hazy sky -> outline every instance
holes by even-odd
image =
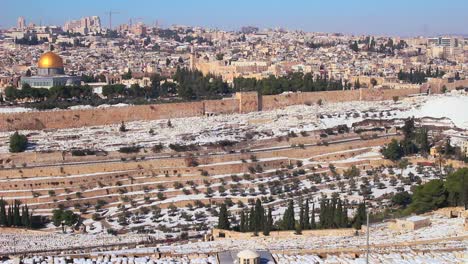
[[[261,28],[270,27],[281,27],[289,29],[301,29],[307,31],[337,32],[361,34],[366,33],[372,34],[405,35],[468,34],[468,0],[283,0],[0,0],[0,27],[4,28],[15,25],[18,16],[24,16],[29,24],[30,20],[38,24],[62,24],[69,19],[74,19],[84,16],[99,15],[104,26],[108,27],[108,17],[105,12],[111,10],[120,12],[113,16],[113,25],[127,23],[130,18],[141,18],[144,22],[153,24],[156,19],[164,26],[176,24],[207,26],[212,28],[237,29],[246,25],[255,25]]]

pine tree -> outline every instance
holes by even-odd
[[[220,208],[220,210],[218,218],[218,228],[221,229],[225,230],[229,230],[230,225],[229,221],[227,208],[225,203],[223,203]]]

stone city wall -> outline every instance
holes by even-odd
[[[0,114],[0,131],[57,129],[116,124],[140,120],[152,120],[199,116],[211,114],[247,113],[262,110],[271,110],[293,105],[306,104],[315,104],[320,100],[324,102],[339,102],[363,100],[390,100],[395,96],[403,97],[409,95],[419,93],[419,89],[362,89],[358,90],[293,93],[274,95],[260,96],[255,92],[247,92],[237,93],[235,98],[220,100],[212,100],[196,102],[176,103],[115,107],[72,110],[38,111],[19,113],[6,113]]]

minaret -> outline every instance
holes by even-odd
[[[190,63],[189,61],[190,65],[189,66],[191,71],[195,70],[195,67],[196,53],[193,45],[191,46],[190,59]]]

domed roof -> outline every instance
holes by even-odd
[[[63,61],[61,57],[54,53],[50,51],[45,53],[40,57],[40,58],[38,62],[38,67],[41,68],[63,68]]]
[[[255,259],[260,257],[260,256],[257,252],[250,250],[241,250],[237,255],[238,258],[247,259]]]

